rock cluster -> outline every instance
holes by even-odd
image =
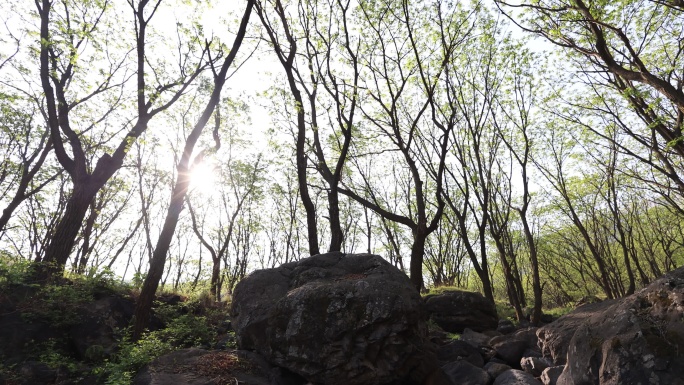
[[[544,368],[552,365],[552,361],[543,359],[537,344],[536,328],[516,330],[507,335],[496,331],[499,322],[494,305],[479,294],[459,291],[446,292],[421,299],[405,275],[378,256],[365,254],[355,255],[330,253],[312,257],[274,269],[257,271],[243,280],[236,289],[233,300],[232,321],[240,348],[257,352],[271,364],[295,373],[313,384],[416,384],[444,385],[469,384],[475,385],[508,384],[542,384],[535,377],[540,377]],[[427,316],[447,331],[462,333],[460,340],[447,339],[445,334],[433,339],[437,344],[427,339],[426,320]]]
[[[684,268],[680,268],[655,281],[635,294],[621,299],[585,305],[539,330],[538,334],[543,353],[557,364],[566,366],[556,381],[558,385],[565,385],[591,383],[603,384],[684,384]]]
[[[258,376],[242,382],[253,385],[356,384],[379,385],[483,385],[664,384],[684,385],[684,268],[678,269],[631,296],[618,300],[587,304],[545,326],[516,328],[511,324],[498,321],[475,296],[458,294],[446,300],[430,296],[423,302],[411,286],[406,276],[377,256],[334,253],[314,257],[276,269],[255,272],[237,287],[233,304],[232,319],[240,348],[257,352],[245,360],[255,366]],[[460,339],[453,340],[444,332],[433,332],[427,337],[425,320],[428,315],[436,322],[461,332]],[[486,321],[466,320],[459,315],[469,312],[469,306]],[[165,366],[162,360],[145,372],[152,376]],[[188,352],[190,362],[208,353]],[[162,384],[166,382],[147,381],[138,384]],[[202,383],[202,379],[192,378],[189,383]],[[465,326],[478,324],[478,331]],[[434,303],[451,303],[452,308]]]

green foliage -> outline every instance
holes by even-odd
[[[514,308],[506,301],[496,300],[495,305],[499,319],[502,320],[506,319],[511,321],[517,324],[517,320]]]
[[[79,362],[69,355],[63,348],[64,344],[59,341],[51,339],[46,342],[41,344],[36,347],[37,356],[39,357],[39,361],[54,369],[66,370],[70,374],[77,373],[79,368]]]
[[[430,288],[428,292],[424,294],[427,295],[435,295],[442,294],[453,291],[464,291],[473,292],[477,291],[467,288],[452,286],[437,286],[439,287],[434,287]]]
[[[0,250],[0,290],[4,289],[11,285],[25,283],[28,276],[32,270],[30,261],[22,259],[12,259],[3,255]]]
[[[566,307],[556,307],[544,310],[544,313],[548,314],[552,316],[554,320],[574,310],[574,307],[568,306]]]
[[[72,325],[78,323],[79,319],[77,312],[77,308],[88,302],[93,300],[92,292],[79,285],[72,285],[48,285],[41,288],[38,291],[32,298],[25,303],[22,309],[22,318],[28,322],[41,320],[47,322],[55,327],[60,327]]]
[[[119,346],[119,351],[113,359],[105,361],[103,365],[95,369],[94,373],[104,378],[107,385],[129,385],[138,370],[156,358],[173,350],[173,346],[167,341],[162,340],[158,333],[153,332],[145,335],[137,342],[132,342],[129,337],[124,337]]]
[[[216,338],[216,328],[210,316],[204,316],[196,315],[197,312],[206,312],[211,315],[215,314],[201,307],[199,302],[181,303],[173,305],[156,302],[155,313],[165,324],[164,328],[146,333],[137,343],[130,340],[130,330],[126,331],[115,356],[97,368],[93,371],[102,377],[107,385],[129,385],[136,372],[156,358],[177,349],[192,347],[209,346]]]
[[[47,322],[55,327],[60,327],[73,325],[79,323],[78,309],[93,301],[97,294],[124,294],[130,289],[116,282],[112,273],[106,270],[91,278],[80,276],[75,276],[61,284],[50,284],[38,288],[36,294],[22,304],[21,309],[23,318],[28,322],[40,320]],[[22,283],[26,276],[17,276],[17,283]]]
[[[199,310],[195,303],[186,304],[182,303],[178,305],[173,305],[159,304],[155,309],[155,314],[167,325],[163,329],[149,333],[155,335],[160,339],[169,343],[174,347],[179,348],[196,347],[209,345],[217,337],[216,329],[209,322],[206,316],[202,316],[194,314]]]

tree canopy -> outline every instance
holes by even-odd
[[[679,1],[634,0],[615,2],[584,2],[579,0],[493,1],[247,0],[234,5],[170,0],[44,0],[19,4],[8,0],[0,2],[3,32],[0,36],[0,260],[0,267],[25,264],[40,282],[67,274],[96,275],[108,270],[143,287],[139,321],[158,287],[207,289],[216,300],[229,299],[236,282],[254,269],[272,267],[327,250],[377,253],[408,274],[416,289],[447,285],[479,290],[490,299],[508,301],[520,319],[530,307],[533,322],[539,322],[542,306],[563,306],[588,294],[612,298],[628,295],[660,275],[684,263],[684,141],[681,134],[684,121],[684,8]]]

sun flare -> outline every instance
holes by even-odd
[[[191,172],[191,189],[204,194],[209,194],[216,190],[216,180],[217,178],[215,165],[211,162],[203,162],[194,167]]]

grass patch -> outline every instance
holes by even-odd
[[[552,316],[554,320],[564,315],[569,313],[574,310],[574,307],[556,307],[548,309],[543,309],[543,312]]]
[[[471,292],[478,292],[476,291],[467,289],[467,288],[460,287],[454,286],[437,286],[439,287],[434,287],[430,288],[427,292],[423,294],[423,296],[432,295],[444,294],[444,293],[456,291]]]

